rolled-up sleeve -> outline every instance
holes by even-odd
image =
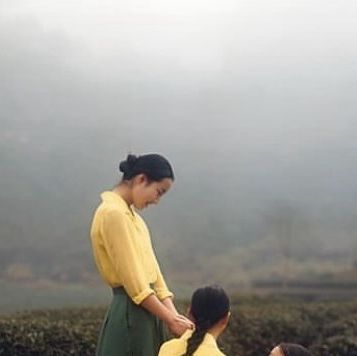
[[[173,297],[174,296],[173,294],[168,288],[161,272],[158,262],[156,260],[156,267],[157,279],[153,286],[157,296],[160,300],[163,300],[169,297]]]
[[[135,304],[139,304],[150,295],[154,293],[154,291],[147,282],[145,277],[145,273],[136,248],[134,239],[130,232],[130,223],[127,216],[119,211],[113,209],[105,213],[101,226],[104,246],[110,260],[123,285],[124,289],[131,298]]]

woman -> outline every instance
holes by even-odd
[[[298,344],[288,343],[281,343],[272,350],[269,356],[310,356],[311,354],[307,349],[302,346]]]
[[[103,279],[113,289],[113,298],[103,323],[97,347],[96,356],[117,356],[152,356],[157,355],[160,346],[164,340],[164,335],[162,322],[166,323],[171,332],[176,335],[181,335],[189,328],[193,326],[189,320],[178,313],[172,300],[173,295],[168,289],[162,275],[151,244],[150,234],[144,221],[134,209],[143,209],[152,204],[158,204],[161,198],[172,186],[174,179],[173,171],[169,162],[163,157],[157,154],[148,154],[137,157],[130,154],[126,160],[120,163],[120,171],[124,174],[121,182],[111,191],[107,191],[101,194],[102,201],[95,213],[91,229],[91,236],[93,252],[97,267]]]
[[[216,340],[227,326],[230,314],[230,303],[228,297],[222,288],[209,286],[203,288],[197,289],[192,296],[189,314],[190,318],[195,322],[195,331],[190,330],[183,334],[181,338],[169,341],[163,344],[159,352],[159,356],[224,356],[217,346]]]

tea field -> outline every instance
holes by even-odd
[[[302,344],[310,349],[313,355],[330,356],[357,356],[357,301],[325,302],[302,302],[298,301],[257,297],[246,297],[242,298],[232,298],[231,320],[229,326],[219,341],[220,346],[227,355],[238,356],[266,356],[274,345],[281,342],[293,342]],[[20,312],[4,315],[0,318],[0,355],[12,356],[29,355],[59,356],[72,355],[94,355],[96,342],[102,319],[105,312],[105,307],[56,309],[28,311]],[[186,310],[187,302],[179,303],[181,311]]]

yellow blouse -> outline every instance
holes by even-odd
[[[185,354],[187,346],[187,340],[192,336],[192,330],[188,330],[178,339],[173,339],[169,341],[164,343],[161,347],[158,356],[180,356]],[[219,349],[216,342],[215,338],[207,332],[202,342],[194,353],[193,356],[225,356]]]
[[[160,300],[173,296],[167,287],[161,272],[152,247],[149,231],[144,221],[135,211],[131,209],[120,195],[114,192],[107,191],[101,194],[102,202],[95,212],[90,233],[91,237],[93,252],[97,267],[104,281],[112,288],[122,286],[134,302],[134,303],[139,304],[151,294],[155,293]]]

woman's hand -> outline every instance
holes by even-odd
[[[141,306],[153,314],[157,316],[166,323],[170,331],[176,336],[180,336],[188,329],[193,329],[194,325],[191,321],[184,316],[179,314],[178,313],[173,305],[172,301],[167,300],[166,303],[168,302],[171,305],[165,306],[154,294],[150,294],[141,304]]]
[[[194,328],[194,324],[189,319],[182,315],[178,314],[175,314],[167,323],[168,327],[171,333],[176,336],[180,336],[188,329],[192,329]]]

